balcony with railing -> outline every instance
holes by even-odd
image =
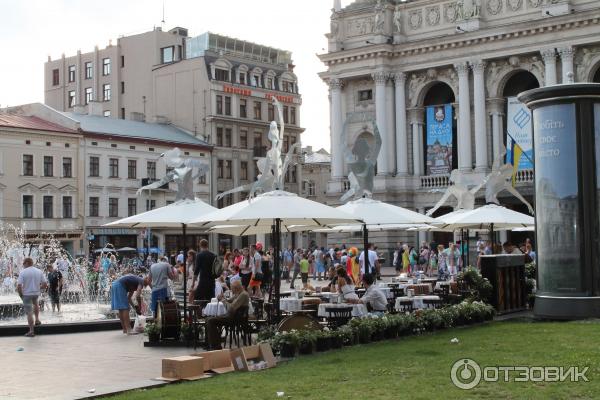
[[[432,175],[428,176],[420,176],[420,188],[428,190],[431,189],[440,189],[447,188],[450,184],[449,179],[450,175]],[[534,169],[517,170],[516,179],[515,181],[517,186],[532,183],[534,180]]]

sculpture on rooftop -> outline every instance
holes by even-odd
[[[150,190],[159,188],[164,185],[173,182],[177,183],[177,188],[176,201],[185,200],[194,200],[195,198],[193,187],[194,180],[206,174],[209,170],[209,164],[195,159],[182,157],[183,153],[178,147],[164,152],[160,157],[164,159],[169,171],[163,178],[148,185],[144,186],[137,190],[138,197],[144,190]],[[197,174],[193,174],[194,169],[197,169]]]
[[[360,136],[351,147],[347,142],[347,127],[352,118],[348,118],[345,128],[342,135],[342,145],[346,162],[350,170],[348,177],[350,184],[349,190],[339,199],[344,202],[351,198],[371,197],[373,192],[375,171],[375,165],[382,145],[382,141],[379,130],[375,121],[372,121],[373,134],[374,138],[374,145],[371,147],[365,138]],[[363,122],[366,122],[366,114],[363,113]],[[367,130],[368,126],[364,123],[363,130]]]

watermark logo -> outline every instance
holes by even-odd
[[[586,375],[589,369],[588,365],[582,368],[574,366],[569,367],[547,366],[481,366],[474,360],[465,358],[459,360],[454,363],[451,369],[450,376],[453,384],[457,387],[464,390],[469,390],[475,388],[481,381],[490,382],[563,382],[567,381],[574,382],[590,382]]]
[[[468,390],[477,386],[481,382],[482,372],[480,367],[474,360],[468,359],[462,359],[455,362],[451,370],[451,379],[454,385],[461,389]]]

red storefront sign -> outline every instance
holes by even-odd
[[[283,103],[295,103],[295,98],[292,96],[286,96],[269,93],[260,92],[247,89],[240,88],[227,85],[223,85],[223,92],[226,93],[236,94],[249,97],[251,96],[258,97],[263,97],[270,101],[274,96],[278,100]]]

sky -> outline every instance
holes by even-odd
[[[315,55],[326,52],[327,40],[324,35],[329,29],[332,0],[163,0],[73,0],[0,0],[0,92],[0,107],[43,101],[43,66],[49,55],[55,60],[63,54],[74,56],[79,48],[83,53],[94,50],[95,44],[104,49],[111,38],[116,44],[116,38],[152,30],[154,26],[161,26],[164,2],[165,30],[178,26],[187,28],[190,37],[209,31],[291,51],[302,97],[301,124],[306,130],[302,137],[303,145],[311,145],[315,150],[323,147],[329,150],[329,110],[327,85],[316,75],[326,68]],[[341,3],[346,6],[352,0],[346,0]]]

